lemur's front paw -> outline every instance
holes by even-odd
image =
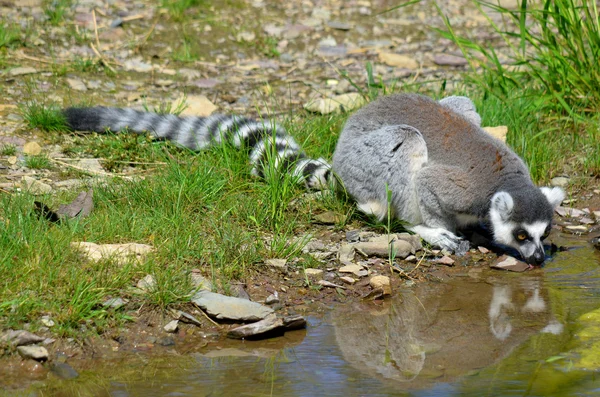
[[[470,249],[470,243],[466,240],[443,228],[432,228],[420,225],[411,228],[411,230],[418,234],[427,242],[432,245],[454,253],[460,256],[464,255]]]

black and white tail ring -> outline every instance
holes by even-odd
[[[116,132],[125,129],[139,134],[150,133],[156,137],[174,142],[178,145],[196,151],[227,142],[238,148],[244,148],[248,151],[253,175],[264,177],[267,169],[275,169],[281,172],[290,172],[311,189],[320,190],[334,182],[330,164],[323,159],[312,159],[307,157],[300,147],[284,128],[269,121],[263,122],[240,116],[215,114],[207,117],[182,117],[145,112],[125,108],[97,107],[87,108],[68,108],[63,111],[68,124],[73,130],[103,132],[109,129]]]

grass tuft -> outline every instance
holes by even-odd
[[[52,132],[69,131],[65,116],[62,112],[61,108],[54,104],[48,105],[41,104],[37,102],[28,102],[19,106],[21,114],[30,127],[34,128],[38,128],[44,131]]]
[[[484,74],[470,76],[476,84],[493,94],[506,98],[512,91],[520,89],[524,83],[531,89],[536,91],[536,96],[531,98],[539,105],[543,105],[550,111],[557,111],[575,118],[582,114],[597,112],[600,108],[600,23],[596,0],[546,0],[540,3],[522,0],[518,9],[514,10],[484,1],[474,0],[473,4],[490,24],[499,40],[508,50],[509,64],[502,62],[500,53],[493,48],[498,46],[481,43],[458,34],[446,16],[442,15],[446,28],[441,34],[455,42],[468,60],[473,70],[483,68]],[[495,23],[491,13],[500,13],[502,24]]]
[[[0,145],[0,155],[5,156],[13,156],[17,154],[17,149],[16,145],[10,144],[2,144],[4,145]]]
[[[0,49],[4,47],[11,47],[20,41],[20,31],[19,27],[0,21]]]
[[[25,160],[25,165],[27,168],[34,169],[47,169],[51,168],[51,163],[49,158],[45,155],[33,155],[31,156],[27,156]]]

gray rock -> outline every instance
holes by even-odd
[[[235,284],[231,286],[232,297],[233,296],[234,296],[238,298],[249,300],[251,301],[252,300],[250,296],[247,292],[243,284]]]
[[[489,265],[491,268],[511,271],[516,272],[522,272],[531,268],[531,266],[521,261],[519,261],[515,258],[507,255],[502,255],[501,257],[497,258],[495,262]]]
[[[355,247],[349,244],[345,244],[340,247],[340,249],[338,253],[338,257],[339,261],[343,264],[351,264],[355,257]]]
[[[179,321],[177,320],[172,320],[163,327],[164,331],[169,333],[173,333],[177,331]]]
[[[49,328],[54,326],[55,324],[55,322],[47,315],[41,317],[40,321],[44,326],[49,327]]]
[[[287,260],[285,259],[267,259],[265,262],[265,264],[271,267],[279,268],[281,269],[285,269],[286,267]]]
[[[38,73],[38,72],[35,68],[31,67],[18,67],[10,70],[8,74],[13,77],[22,75],[33,74]]]
[[[137,288],[138,288],[145,292],[148,292],[154,289],[156,285],[156,283],[155,278],[151,275],[149,274],[145,276],[145,277],[138,281],[137,285],[136,283]]]
[[[291,330],[305,328],[306,326],[306,321],[302,316],[298,315],[294,315],[283,318],[283,325],[286,330]]]
[[[324,287],[335,288],[346,289],[346,287],[341,285],[337,284],[324,280],[320,280],[316,283]]]
[[[55,362],[50,365],[50,369],[52,373],[53,373],[60,378],[68,380],[76,378],[79,376],[78,372],[74,369],[68,364],[64,362]]]
[[[51,193],[53,189],[51,185],[38,181],[34,178],[29,176],[25,176],[22,178],[22,182],[26,190],[29,190],[31,194],[37,195],[41,195]]]
[[[243,299],[223,295],[206,291],[200,291],[192,297],[191,301],[207,312],[211,316],[220,319],[239,321],[257,321],[263,319],[273,312],[273,309],[258,303]]]
[[[551,179],[551,185],[557,187],[566,187],[569,185],[570,179],[567,177],[556,177]]]
[[[468,61],[464,57],[448,54],[436,54],[434,57],[433,62],[438,65],[445,66],[462,66],[468,64]]]
[[[190,314],[182,311],[176,311],[177,319],[182,322],[195,325],[201,328],[202,324],[197,318]]]
[[[322,269],[318,269],[308,268],[304,270],[304,271],[307,276],[318,276],[322,275],[323,271]]]
[[[212,282],[200,274],[200,270],[196,269],[193,269],[190,274],[190,277],[191,283],[194,287],[196,289],[212,291]]]
[[[390,250],[388,242],[384,240],[379,241],[361,242],[355,244],[354,247],[368,256],[372,256],[389,257]],[[413,245],[409,242],[405,240],[396,240],[391,243],[393,247],[396,257],[401,258],[405,258],[415,251]]]
[[[33,359],[37,361],[46,361],[49,357],[47,349],[41,346],[18,346],[17,349],[18,353],[24,358]]]
[[[111,298],[102,303],[102,306],[106,307],[110,307],[116,310],[120,308],[125,305],[128,301],[123,299],[119,297],[115,298]]]
[[[280,301],[280,300],[276,291],[275,293],[268,296],[265,300],[265,304],[270,305],[281,302]]]
[[[228,338],[241,339],[251,337],[256,337],[267,333],[283,327],[283,320],[279,318],[274,314],[270,314],[262,320],[257,322],[232,329],[227,334]]]
[[[351,30],[354,26],[350,23],[341,21],[327,21],[327,26],[334,29],[345,31]]]
[[[44,341],[45,338],[36,335],[28,331],[22,330],[9,330],[4,333],[0,338],[0,342],[7,342],[14,346],[23,346],[41,342]]]

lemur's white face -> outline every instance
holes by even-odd
[[[550,234],[552,221],[551,211],[540,211],[540,219],[529,223],[519,222],[513,219],[514,202],[512,196],[506,192],[497,192],[492,199],[489,215],[493,230],[494,240],[498,243],[511,247],[518,250],[524,260],[530,264],[543,264],[545,257],[545,253],[543,245],[543,241]],[[541,188],[541,192],[543,193],[552,209],[559,205],[564,198],[564,191],[559,188]]]
[[[495,241],[518,250],[525,262],[538,265],[544,262],[545,256],[545,251],[543,245],[543,240],[548,237],[551,229],[551,222],[538,221],[531,224],[525,223],[518,224],[510,221],[503,221],[498,214],[494,214],[494,210],[490,212]]]

